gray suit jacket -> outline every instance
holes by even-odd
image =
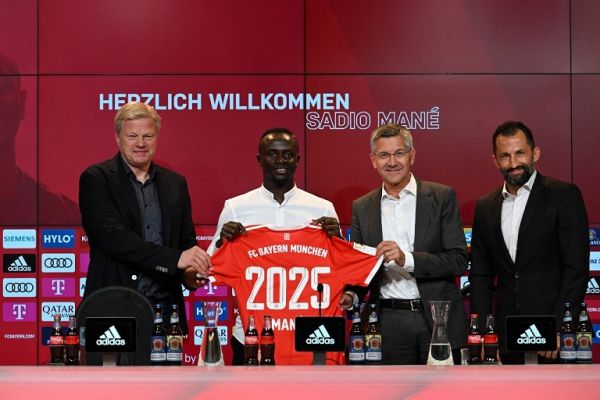
[[[456,277],[462,276],[465,272],[468,264],[463,227],[460,218],[454,188],[436,183],[417,180],[417,197],[414,248],[413,254],[415,263],[414,274],[421,297],[424,303],[428,322],[432,324],[428,300],[452,300],[448,323],[449,338],[453,349],[466,346],[467,322],[463,302],[455,281]],[[377,246],[382,240],[381,211],[381,199],[382,189],[378,188],[354,201],[352,208],[352,219],[351,240],[371,246]],[[369,285],[370,292],[370,302],[376,302],[379,297],[379,291],[382,269]]]

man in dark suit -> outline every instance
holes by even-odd
[[[497,279],[495,313],[500,341],[502,363],[523,363],[523,354],[504,353],[504,323],[506,315],[551,314],[557,316],[557,328],[561,323],[564,303],[569,301],[573,306],[573,315],[577,315],[585,293],[589,266],[589,231],[587,216],[581,193],[575,185],[542,176],[534,167],[540,156],[540,149],[536,147],[531,130],[520,121],[508,121],[498,127],[493,136],[493,159],[505,181],[504,186],[479,199],[476,206],[472,233],[471,308],[474,312],[484,315],[493,312],[492,301],[495,280]],[[553,359],[557,358],[557,351],[540,353],[542,357]]]
[[[187,326],[181,284],[185,283],[189,288],[197,288],[201,282],[196,275],[208,275],[210,260],[206,252],[197,246],[195,231],[191,216],[191,204],[185,178],[152,162],[156,149],[161,119],[153,108],[144,103],[126,103],[115,115],[116,141],[120,150],[115,157],[90,167],[83,172],[80,178],[79,201],[83,226],[88,236],[90,248],[90,265],[86,283],[85,298],[100,288],[111,286],[123,286],[135,289],[144,294],[153,304],[160,303],[167,311],[172,304],[179,304],[181,328],[187,333]]]
[[[467,266],[466,244],[454,190],[450,187],[436,183],[418,180],[410,173],[416,154],[411,135],[407,129],[394,124],[378,127],[371,136],[371,159],[373,166],[383,179],[383,185],[353,202],[351,240],[357,242],[377,247],[377,256],[384,256],[384,266],[371,282],[369,303],[378,304],[382,333],[383,363],[388,364],[426,364],[432,332],[430,300],[450,300],[448,320],[448,334],[455,362],[460,362],[458,349],[465,346],[467,323],[462,300],[455,279],[464,274]],[[341,302],[343,308],[351,302],[350,296],[345,296]]]

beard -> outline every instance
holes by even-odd
[[[508,184],[513,186],[520,187],[524,185],[531,177],[535,171],[533,162],[530,164],[525,164],[515,168],[510,168],[502,169],[501,173],[503,177]],[[521,175],[511,175],[511,171],[522,169],[523,171]]]

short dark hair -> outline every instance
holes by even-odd
[[[493,153],[495,154],[497,148],[496,144],[496,140],[499,135],[508,137],[513,136],[518,132],[516,131],[522,131],[524,134],[527,142],[531,149],[535,149],[535,143],[534,138],[532,132],[523,122],[519,121],[506,121],[497,127],[493,135],[492,141],[493,147]]]
[[[297,140],[293,132],[286,128],[280,127],[274,127],[276,128],[271,128],[265,131],[261,136],[259,140],[258,147],[258,151],[260,155],[260,153],[262,140],[267,136],[271,134],[286,134],[293,138],[297,143]]]

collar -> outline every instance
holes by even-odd
[[[128,178],[134,181],[138,182],[137,178],[130,167],[123,158],[124,157],[119,157],[121,161],[123,167],[125,171]],[[155,179],[156,173],[156,169],[154,165],[154,163],[151,163],[148,176],[147,182],[153,182]]]
[[[260,194],[265,197],[273,201],[275,201],[273,193],[268,190],[263,186],[265,185],[261,185],[259,189]],[[284,194],[284,204],[290,198],[294,196],[298,191],[299,190],[296,185],[295,183],[294,185],[289,191]]]
[[[537,170],[534,170],[534,172],[527,182],[518,189],[517,194],[522,188],[530,192],[537,176]],[[505,182],[502,188],[502,198],[505,199],[511,196],[515,198],[515,196],[508,192],[506,186],[506,182]]]
[[[401,190],[400,194],[411,194],[415,196],[417,195],[417,183],[415,178],[413,174],[411,172],[411,177],[407,185]],[[383,183],[382,186],[382,191],[381,200],[387,199],[392,200],[399,200],[391,195],[389,195],[385,189],[385,185]]]

